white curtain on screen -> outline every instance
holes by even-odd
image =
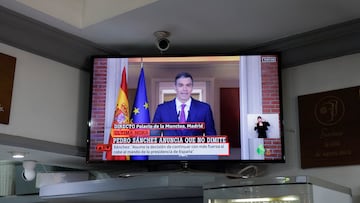
[[[254,143],[249,143],[248,126],[254,126],[248,123],[248,114],[262,114],[262,97],[261,74],[261,56],[241,56],[240,61],[240,109],[240,123],[241,145],[241,158],[246,159],[253,158],[250,151]],[[259,160],[259,157],[255,158]]]

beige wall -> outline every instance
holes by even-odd
[[[309,175],[328,180],[351,188],[353,193],[354,202],[360,202],[360,178],[358,175],[360,172],[360,165],[333,167],[327,167],[308,169],[303,170],[300,166],[300,147],[297,105],[297,96],[302,95],[319,92],[338,89],[360,85],[360,54],[355,54],[300,66],[283,70],[282,72],[283,84],[283,99],[285,142],[286,146],[285,151],[287,160],[285,164],[274,164],[267,167],[266,175]]]
[[[16,65],[9,125],[0,124],[0,133],[48,141],[52,142],[77,146],[86,146],[86,135],[88,95],[89,74],[80,70],[9,46],[0,43],[0,52],[17,58]]]

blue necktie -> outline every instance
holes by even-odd
[[[186,122],[185,115],[185,111],[184,111],[186,104],[182,104],[181,107],[180,115],[179,122],[181,123],[185,123]]]

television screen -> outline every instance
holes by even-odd
[[[225,161],[248,162],[284,162],[284,145],[283,141],[279,65],[279,56],[275,54],[265,55],[218,56],[191,56],[131,57],[97,56],[93,57],[93,62],[91,82],[91,97],[87,162],[119,162],[180,161]]]

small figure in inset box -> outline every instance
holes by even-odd
[[[261,116],[258,116],[257,118],[257,122],[255,128],[254,126],[254,130],[258,132],[258,138],[267,138],[267,137],[266,130],[267,132],[269,125],[270,127],[270,123],[264,120],[263,120]]]

